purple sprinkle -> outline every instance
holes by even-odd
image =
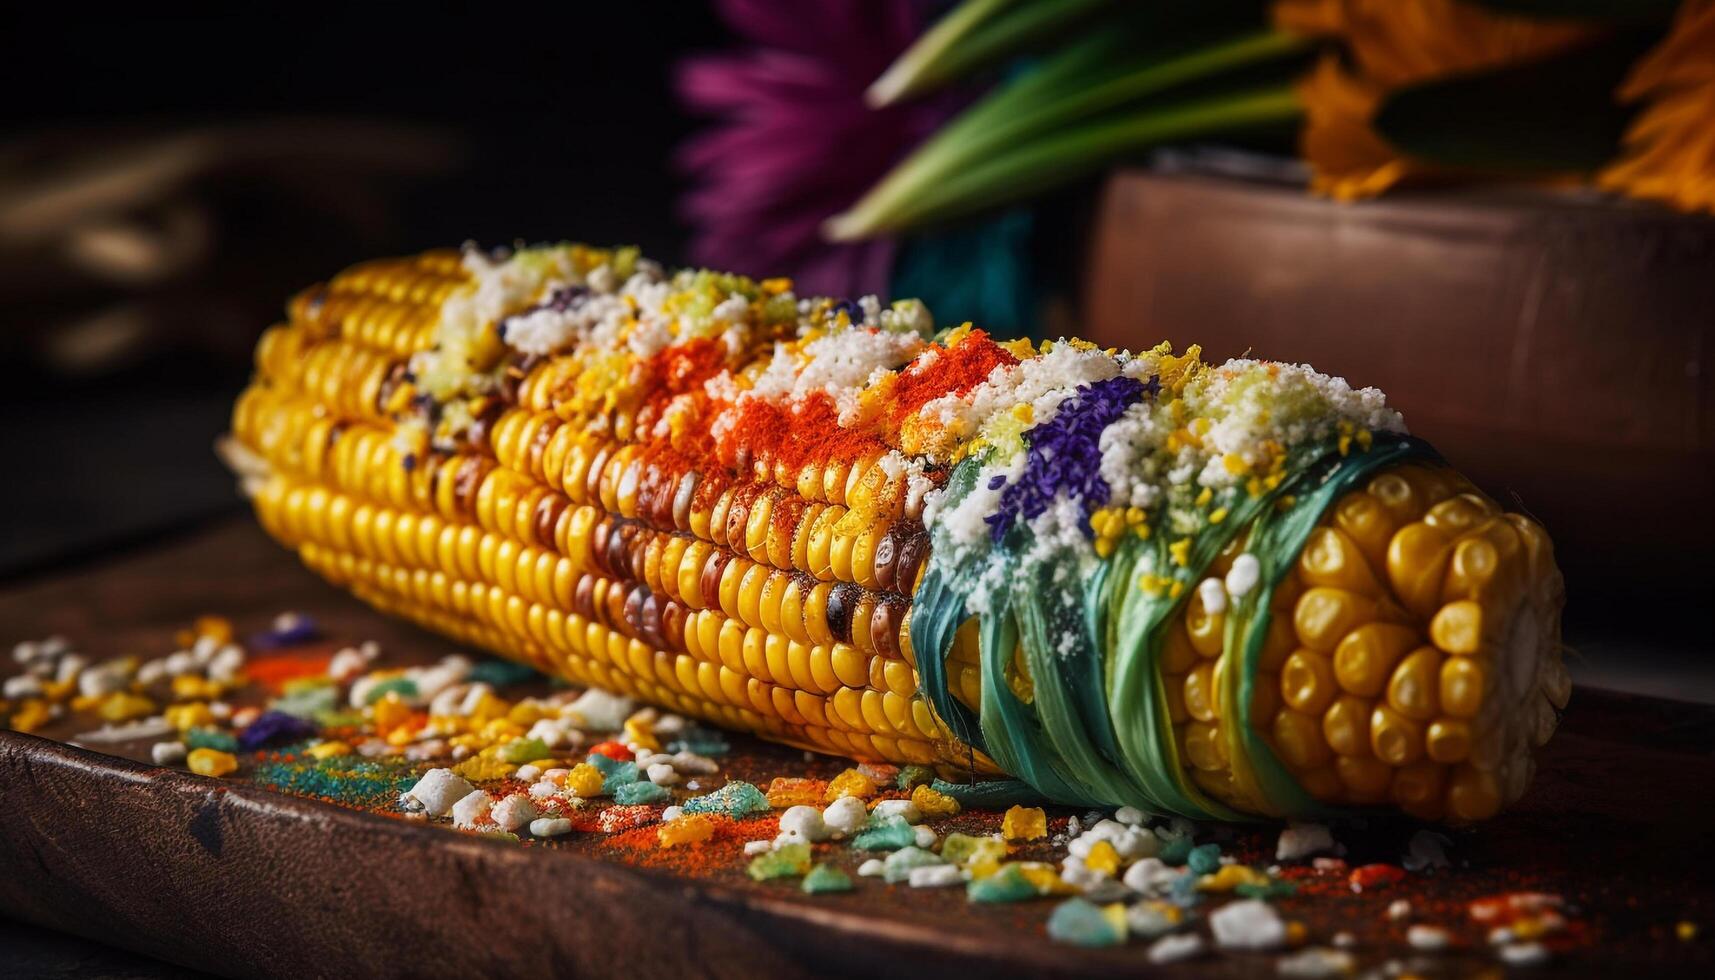
[[[1149,385],[1124,375],[1079,387],[1061,403],[1053,419],[1026,432],[1029,447],[1022,477],[1004,489],[997,512],[986,518],[992,538],[997,544],[1020,519],[1031,520],[1044,513],[1060,493],[1081,504],[1086,518],[1095,508],[1108,502],[1112,490],[1100,474],[1100,434],[1147,393],[1159,392],[1159,378],[1152,378]],[[995,480],[1005,480],[998,477],[990,480],[990,489],[998,488]]]
[[[256,750],[268,745],[296,741],[309,737],[315,733],[316,727],[306,720],[279,711],[267,711],[261,715],[238,735],[239,746],[247,750]]]

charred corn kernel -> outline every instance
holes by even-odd
[[[229,753],[205,747],[191,750],[187,757],[187,767],[194,773],[205,776],[221,777],[236,771],[238,765],[236,757]]]
[[[938,819],[955,815],[960,812],[960,804],[954,799],[926,785],[917,785],[911,793],[911,801],[918,809],[925,819]]]
[[[1009,808],[1004,815],[1002,825],[1002,836],[1008,840],[1037,840],[1047,836],[1046,814],[1040,807],[1025,807],[1016,805]]]
[[[855,797],[861,799],[867,799],[875,795],[878,789],[875,783],[869,776],[857,769],[846,769],[828,783],[824,796],[824,801],[830,803],[843,797]]]

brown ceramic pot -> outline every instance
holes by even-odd
[[[1387,391],[1410,425],[1487,490],[1541,518],[1554,533],[1567,574],[1619,590],[1709,596],[1707,565],[1715,533],[1715,220],[1628,203],[1536,190],[1421,192],[1344,205],[1312,197],[1299,188],[1131,171],[1112,176],[1098,207],[1083,292],[1084,332],[1093,341],[1137,348],[1169,338],[1177,345],[1201,343],[1208,359],[1244,354],[1302,362]]]

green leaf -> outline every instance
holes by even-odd
[[[968,109],[897,166],[845,214],[831,221],[827,232],[843,238],[864,237],[902,214],[934,203],[948,183],[996,158],[1054,138],[1073,125],[1117,110],[1136,109],[1153,97],[1189,83],[1223,77],[1248,67],[1274,62],[1307,50],[1310,41],[1281,32],[1265,31],[1166,53],[1150,51],[1125,55],[1134,39],[1123,33],[1100,33],[1075,44]]]
[[[864,201],[851,211],[829,220],[824,233],[835,240],[908,230],[949,221],[1027,198],[1042,191],[1080,179],[1117,160],[1166,143],[1241,132],[1299,117],[1303,109],[1291,85],[1282,84],[1148,108],[1130,115],[1089,122],[1010,148],[884,208],[865,209]]]
[[[1535,18],[1552,19],[1556,18],[1606,21],[1616,23],[1641,24],[1670,22],[1683,0],[1469,0],[1475,4],[1497,12]]]
[[[1525,174],[1584,172],[1595,170],[1613,159],[1636,108],[1616,104],[1613,94],[1636,59],[1660,37],[1657,31],[1628,30],[1546,59],[1492,71],[1461,76],[1399,90],[1385,100],[1373,124],[1380,135],[1405,155],[1449,167],[1479,171]]]
[[[966,0],[930,28],[871,85],[866,98],[872,106],[880,107],[921,95],[1008,58],[1036,49],[1117,0]]]

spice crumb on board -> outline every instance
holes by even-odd
[[[734,752],[722,734],[611,693],[560,688],[510,664],[452,655],[428,664],[394,665],[376,643],[335,644],[306,616],[279,619],[245,643],[228,621],[206,616],[180,637],[182,648],[151,660],[91,661],[61,637],[17,645],[13,657],[37,683],[6,683],[12,727],[101,719],[75,728],[84,745],[133,746],[139,757],[216,778],[245,779],[276,790],[530,847],[573,847],[682,875],[792,891],[805,902],[834,901],[857,889],[906,889],[923,902],[1034,910],[1032,929],[1050,941],[1085,947],[1129,946],[1150,963],[1170,963],[1208,955],[1269,955],[1283,977],[1344,976],[1383,953],[1478,956],[1511,968],[1539,964],[1599,942],[1600,934],[1560,893],[1528,887],[1472,891],[1446,858],[1455,841],[1430,829],[1380,834],[1353,825],[1295,824],[1278,831],[1242,831],[1124,807],[1112,812],[1027,804],[994,811],[960,803],[961,787],[905,767],[847,763],[775,750]],[[1679,943],[1698,941],[1694,920],[1668,919],[1659,931]]]

